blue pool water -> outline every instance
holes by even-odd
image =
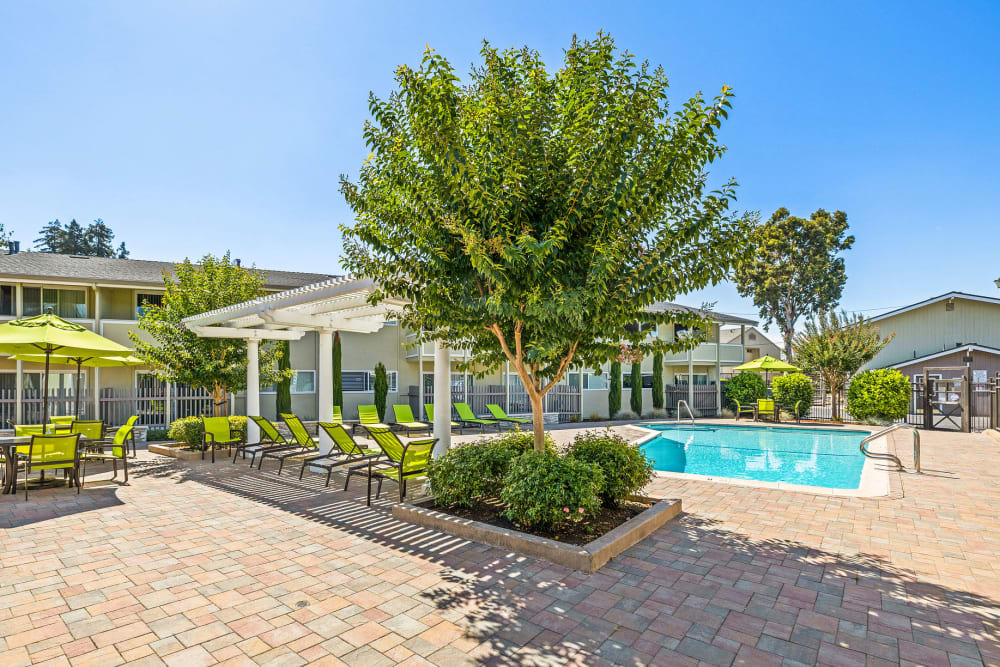
[[[859,451],[860,441],[869,434],[861,431],[824,429],[780,428],[755,426],[647,424],[646,428],[659,431],[660,435],[641,446],[652,460],[656,470],[771,482],[781,482],[838,489],[859,489],[865,458]]]

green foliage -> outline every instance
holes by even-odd
[[[154,442],[165,441],[169,439],[169,428],[148,428],[146,431],[146,442]]]
[[[489,369],[509,362],[524,384],[535,413],[542,411],[544,395],[573,367],[598,368],[621,355],[620,339],[643,354],[684,351],[699,341],[647,338],[645,325],[673,322],[708,328],[700,315],[690,312],[650,312],[649,305],[724,280],[744,255],[753,215],[730,212],[736,185],[733,180],[707,190],[707,166],[726,152],[716,135],[732,104],[728,86],[710,101],[697,94],[669,113],[666,74],[617,49],[612,37],[600,32],[592,41],[573,40],[559,66],[548,71],[538,52],[525,48],[500,51],[484,43],[481,62],[462,81],[448,60],[428,49],[416,70],[403,64],[396,71],[396,90],[386,98],[371,96],[364,137],[370,151],[355,182],[341,178],[341,190],[356,219],[344,228],[345,266],[355,275],[373,278],[378,287],[371,300],[402,299],[397,320],[424,340],[439,339],[472,351],[462,368]],[[536,450],[543,446],[540,420],[535,431]]]
[[[281,341],[278,346],[278,370],[282,377],[278,380],[276,390],[276,414],[292,413],[291,383],[290,345],[289,341]]]
[[[846,279],[844,260],[839,253],[852,247],[854,236],[845,236],[848,226],[846,213],[839,211],[831,214],[820,208],[807,219],[791,216],[787,209],[779,208],[767,223],[758,227],[751,237],[752,255],[736,269],[735,279],[740,295],[752,297],[765,324],[777,323],[783,334],[785,352],[791,358],[795,325],[800,317],[807,317],[837,307]]]
[[[512,462],[500,499],[508,506],[504,513],[514,523],[526,528],[553,528],[564,522],[593,516],[601,506],[599,494],[604,482],[600,466],[570,457],[561,457],[554,452],[530,451]]]
[[[724,400],[725,405],[735,410],[737,401],[742,405],[755,405],[757,399],[766,398],[767,390],[764,378],[759,374],[753,372],[745,371],[724,382],[723,386]]]
[[[642,414],[642,384],[641,363],[633,363],[631,368],[630,389],[630,405],[632,412],[639,416]]]
[[[657,352],[653,357],[652,384],[652,404],[654,409],[662,409],[664,405],[663,359],[662,353]]]
[[[388,378],[386,369],[382,362],[378,362],[375,367],[374,372],[374,401],[378,414],[380,422],[384,423],[386,406],[386,401],[388,390]]]
[[[84,229],[74,218],[64,227],[58,219],[47,223],[40,231],[40,238],[35,240],[35,249],[42,252],[80,255],[111,258],[127,258],[129,253],[124,243],[120,244],[117,250],[113,247],[114,232],[99,218]]]
[[[796,337],[794,350],[796,363],[807,372],[820,375],[832,397],[831,413],[833,419],[840,419],[840,396],[844,389],[848,378],[876,356],[894,336],[893,332],[883,339],[877,326],[860,315],[849,316],[846,312],[839,316],[834,310],[826,314],[822,313],[814,320],[806,323],[805,331]]]
[[[191,449],[201,449],[203,445],[204,426],[200,417],[192,416],[174,420],[167,431],[167,437],[171,440],[184,443]],[[228,416],[230,428],[239,430],[245,434],[247,425],[247,416]]]
[[[438,503],[445,505],[455,504],[469,507],[479,500],[496,499],[500,496],[512,462],[523,453],[533,450],[533,434],[517,430],[513,430],[494,438],[483,439],[453,448],[442,456],[432,459],[428,472],[432,493]],[[547,448],[551,450],[555,445],[547,433]]]
[[[794,413],[796,403],[800,401],[799,412],[800,417],[807,416],[811,408],[813,396],[813,385],[809,377],[801,373],[793,373],[772,378],[772,391],[773,397],[777,404],[791,413]]]
[[[610,370],[608,399],[609,407],[609,418],[613,419],[621,410],[622,375],[620,362],[614,361],[611,365]]]
[[[847,410],[856,419],[863,421],[891,422],[906,417],[911,395],[910,381],[896,369],[878,369],[861,372],[852,378],[847,393]]]
[[[605,432],[593,431],[578,434],[570,447],[568,455],[573,458],[595,464],[601,468],[604,480],[599,493],[603,504],[607,507],[615,507],[639,491],[653,479],[653,463],[638,446],[630,443],[622,437],[610,431]]]
[[[261,274],[255,270],[241,267],[232,262],[228,252],[220,259],[207,254],[197,266],[188,259],[175,266],[175,277],[164,275],[165,292],[161,305],[146,304],[137,327],[150,335],[152,343],[130,330],[129,336],[135,348],[135,354],[148,364],[159,379],[204,388],[212,395],[216,416],[221,416],[227,393],[246,389],[246,342],[238,339],[200,338],[183,325],[182,320],[186,317],[249,300],[264,294]],[[288,370],[278,371],[274,345],[261,345],[259,356],[261,385],[269,385],[290,374]]]
[[[343,408],[343,393],[342,370],[342,345],[339,331],[334,333],[333,352],[333,372],[332,376],[333,384],[333,401],[334,405]]]

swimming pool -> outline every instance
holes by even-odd
[[[644,443],[641,447],[654,463],[654,470],[767,482],[778,482],[836,489],[856,489],[860,487],[865,460],[859,449],[861,441],[869,433],[856,430],[766,427],[758,426],[657,424],[642,424],[646,428],[656,431],[660,434]]]

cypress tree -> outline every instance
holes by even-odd
[[[642,386],[641,363],[632,363],[630,385],[631,385],[630,398],[630,406],[633,413],[638,417],[642,415]]]
[[[610,383],[608,396],[609,410],[609,416],[612,420],[621,410],[621,381],[622,377],[621,370],[621,363],[617,361],[611,363],[610,376]]]
[[[662,371],[663,368],[662,353],[654,353],[653,361],[652,382],[652,404],[655,409],[660,409],[664,407],[664,387]]]
[[[379,361],[375,367],[374,392],[374,400],[377,410],[380,422],[384,423],[386,406],[386,401],[388,390],[388,384],[387,373],[384,365]]]
[[[292,413],[291,390],[291,377],[285,377],[278,381],[276,393],[276,414]],[[278,370],[281,372],[290,370],[291,366],[290,361],[290,346],[289,341],[281,341],[279,348]]]
[[[339,331],[334,333],[333,354],[333,398],[334,406],[339,407],[343,409],[342,361],[342,349]]]

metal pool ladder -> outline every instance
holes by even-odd
[[[917,429],[907,424],[896,423],[875,433],[871,434],[862,440],[860,449],[864,456],[874,459],[881,460],[889,460],[896,464],[898,470],[902,471],[904,468],[898,457],[892,454],[886,453],[873,453],[867,450],[867,445],[871,442],[896,430],[903,429],[908,429],[912,431],[913,437],[914,457],[915,469],[918,474],[921,470],[920,457],[920,437]]]
[[[686,400],[680,400],[677,404],[677,422],[680,423],[681,419],[681,409],[682,404],[687,410],[691,420],[691,424],[694,425],[695,419],[692,411]]]

